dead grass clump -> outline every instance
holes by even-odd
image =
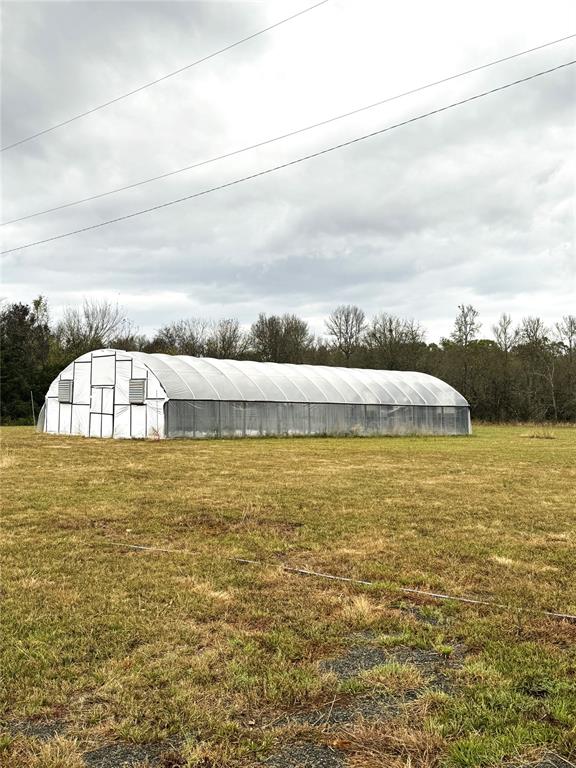
[[[517,564],[513,559],[503,556],[493,555],[489,557],[492,561],[500,565],[507,566],[513,566]]]
[[[369,626],[375,622],[378,617],[378,612],[372,602],[365,595],[359,595],[351,598],[343,607],[341,613],[343,619],[350,625],[356,628],[364,628]]]
[[[4,452],[0,457],[0,469],[6,469],[11,467],[16,464],[16,460],[15,455],[11,452]]]
[[[532,439],[545,439],[547,440],[556,439],[556,436],[550,427],[546,425],[542,425],[533,431],[528,433],[521,436]]]
[[[85,763],[75,740],[67,739],[61,736],[57,736],[44,743],[32,740],[25,743],[17,739],[0,755],[0,760],[7,757],[8,763],[0,762],[1,765],[22,766],[26,768],[85,768]]]
[[[175,578],[175,582],[184,587],[194,592],[198,597],[224,603],[231,601],[233,598],[233,594],[231,590],[216,589],[208,582],[197,579],[192,576],[180,576]]]
[[[348,764],[351,768],[412,768],[439,768],[446,748],[446,743],[443,737],[426,729],[422,724],[410,723],[401,718],[376,722],[360,722],[344,734],[350,756]]]

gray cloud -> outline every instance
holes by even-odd
[[[357,302],[369,312],[394,311],[419,319],[435,336],[447,333],[457,303],[470,300],[481,310],[486,330],[500,312],[540,314],[548,321],[574,309],[574,72],[567,69],[278,173],[145,216],[5,257],[2,295],[29,300],[39,292],[47,294],[56,310],[91,294],[116,300],[147,330],[185,314],[237,315],[246,323],[260,311],[295,311],[305,316],[321,331],[321,316],[342,300]],[[360,5],[334,0],[321,9],[152,89],[3,154],[3,220],[135,181],[305,125],[451,73],[565,34],[574,16],[571,4],[556,0],[546,8],[519,2],[462,7],[451,0],[439,12],[421,0],[413,0],[391,13],[375,0]],[[182,65],[295,11],[293,3],[123,2],[6,2],[2,38],[2,143],[17,139]],[[84,226],[216,185],[371,131],[573,58],[574,44],[566,43],[269,147],[94,202],[4,228],[5,248]]]

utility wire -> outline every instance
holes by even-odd
[[[319,0],[321,1],[273,24],[224,47],[187,65],[136,88],[97,106],[17,141],[4,147],[0,148],[0,151],[6,151],[66,125],[131,96],[168,79],[232,49],[303,15],[329,2],[329,0]]]
[[[2,251],[0,254],[7,254],[50,242],[126,220],[209,194],[277,171],[349,146],[398,128],[501,91],[576,64],[576,59],[554,67],[494,88],[464,99],[394,124],[372,132],[267,169],[179,198],[128,214],[47,238]]]
[[[383,99],[379,101],[292,131],[269,139],[204,160],[127,185],[56,206],[0,223],[1,227],[81,204],[134,188],[240,154],[311,130],[360,113],[424,90],[519,57],[565,41],[575,37],[576,33],[568,36],[533,47],[441,79]]]

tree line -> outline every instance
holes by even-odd
[[[503,313],[487,338],[480,334],[482,326],[477,309],[470,305],[459,305],[451,334],[437,343],[427,343],[425,329],[416,321],[382,312],[370,318],[356,305],[339,305],[325,319],[325,335],[315,337],[306,321],[293,314],[273,315],[260,314],[248,329],[235,318],[212,321],[202,318],[181,319],[162,326],[151,338],[139,333],[118,307],[106,301],[85,301],[81,307],[69,307],[58,322],[51,322],[47,298],[40,296],[30,304],[11,303],[0,308],[0,351],[1,421],[5,424],[31,423],[33,407],[37,414],[50,383],[65,366],[85,352],[104,347],[160,353],[287,363],[298,363],[425,372],[445,380],[463,394],[470,403],[473,418],[491,421],[576,421],[576,315],[566,315],[549,328],[539,317],[529,316],[514,324],[509,314]]]

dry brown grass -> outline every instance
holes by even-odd
[[[549,440],[556,439],[556,436],[551,426],[547,424],[541,424],[527,433],[523,434],[523,437],[534,439],[545,439]]]
[[[421,603],[435,621],[425,625],[407,611],[395,584],[486,597],[503,603],[576,613],[574,562],[576,519],[576,429],[557,427],[555,441],[521,439],[526,428],[483,427],[471,438],[274,439],[235,441],[105,441],[38,435],[26,428],[3,429],[2,544],[2,713],[8,731],[15,720],[62,718],[66,725],[65,738],[43,746],[31,737],[6,735],[1,759],[39,768],[38,756],[62,749],[116,741],[153,742],[177,735],[189,765],[253,765],[270,751],[276,732],[269,724],[285,712],[329,700],[340,690],[333,677],[320,673],[317,661],[345,650],[355,633],[369,632],[391,644],[440,649],[463,642],[477,666],[458,678],[460,687],[435,712],[431,740],[448,766],[482,766],[546,743],[568,755],[576,717],[576,630],[567,623],[461,605]],[[377,586],[364,588],[283,573],[281,563],[375,581]],[[110,546],[121,541],[189,552],[147,552]],[[427,754],[394,752],[389,741],[390,760],[422,760]],[[420,739],[425,725],[406,724],[401,739],[411,745],[409,730]],[[267,561],[265,568],[229,561],[234,556]]]
[[[26,766],[26,768],[85,768],[85,764],[76,741],[67,739],[61,736],[56,736],[46,743],[36,740],[16,739],[12,745],[11,753],[9,758],[10,762],[0,763],[7,766]]]
[[[349,757],[348,764],[350,768],[426,768],[440,768],[446,753],[446,740],[441,734],[430,729],[427,725],[422,709],[413,708],[403,715],[386,721],[370,722],[359,721],[352,729],[347,729],[344,736]]]

